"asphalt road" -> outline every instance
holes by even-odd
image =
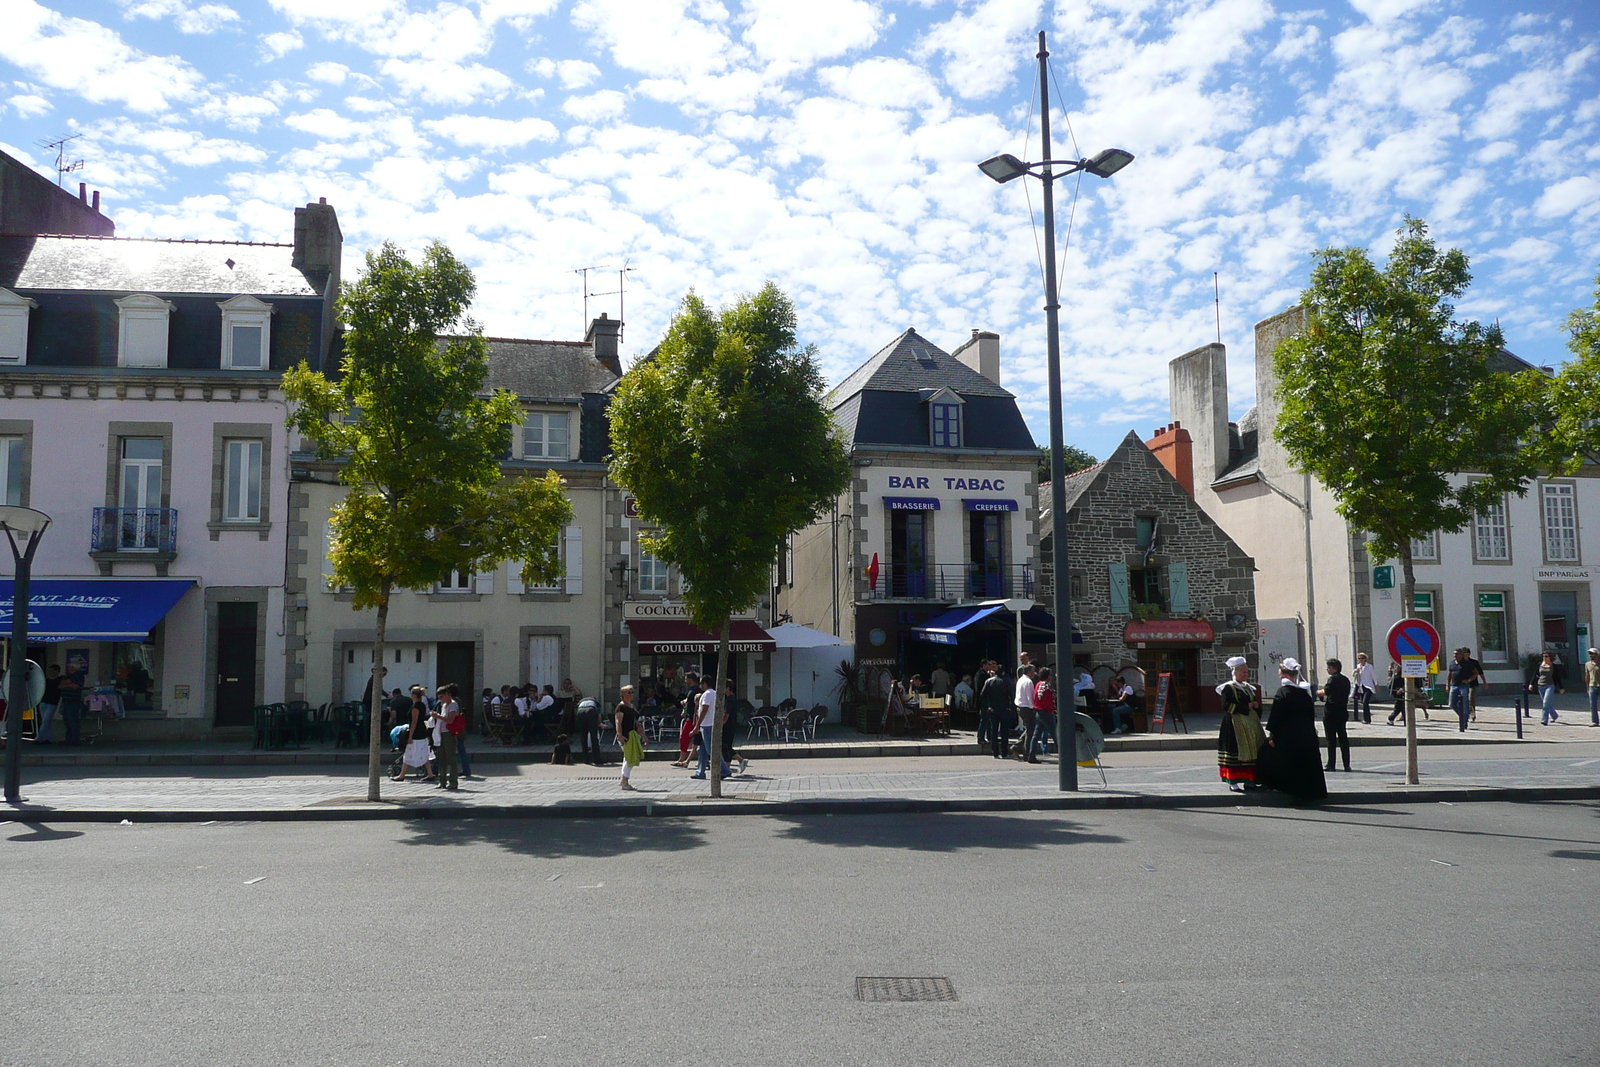
[[[802,1064],[828,1065],[1135,1064],[1595,1064],[1600,1003],[1600,804],[1561,803],[1091,812],[1071,814],[424,821],[420,823],[0,826],[0,850],[9,904],[2,918],[0,1063],[25,1065]],[[955,1003],[858,1003],[856,976],[948,976]]]

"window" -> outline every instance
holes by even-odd
[[[1566,483],[1547,483],[1542,488],[1542,496],[1546,559],[1550,562],[1579,562],[1574,484]]]
[[[218,304],[222,314],[221,367],[225,369],[248,370],[263,370],[269,367],[270,319],[273,309],[271,305],[248,295],[240,295]]]
[[[2,437],[0,441],[0,503],[17,507],[22,504],[24,440],[19,437]]]
[[[1434,592],[1429,591],[1416,591],[1414,595],[1413,616],[1429,623],[1437,629],[1438,625],[1436,617]]]
[[[558,592],[561,588],[562,579],[558,577],[548,584],[535,584],[525,583],[522,578],[523,561],[512,560],[507,562],[508,572],[508,592],[513,594]],[[554,539],[552,547],[555,559],[559,565],[563,559],[563,545],[564,539],[559,532]]]
[[[119,492],[118,547],[123,550],[140,551],[155,551],[161,548],[164,540],[163,486],[164,480],[164,442],[162,438],[128,437],[121,439],[121,476]]]
[[[523,459],[566,460],[570,458],[569,415],[562,413],[530,413],[524,426],[523,435]]]
[[[932,429],[932,444],[936,447],[961,447],[961,406],[957,404],[943,403],[933,403],[931,407]]]
[[[1479,659],[1485,664],[1508,662],[1510,645],[1505,602],[1506,594],[1502,592],[1480,592],[1477,596],[1477,628]]]
[[[163,368],[167,366],[169,328],[169,317],[175,306],[160,298],[147,294],[134,294],[114,301],[120,310],[118,356],[118,365],[125,367],[150,367]]]
[[[0,364],[25,364],[26,356],[30,309],[37,306],[35,301],[0,287]]]
[[[262,454],[262,442],[258,440],[230,440],[225,443],[223,522],[261,522]]]
[[[1411,545],[1413,562],[1438,562],[1438,537],[1437,532],[1432,532],[1422,539],[1413,541]]]
[[[668,576],[666,564],[641,546],[638,555],[638,588],[640,593],[666,593],[668,589]]]
[[[1476,515],[1474,526],[1476,559],[1483,561],[1508,561],[1510,556],[1506,509],[1502,501],[1486,507]]]
[[[439,582],[436,588],[439,593],[472,593],[474,588],[472,571],[454,570],[443,580]]]

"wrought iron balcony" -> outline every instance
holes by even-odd
[[[880,567],[875,586],[869,578],[864,600],[905,599],[947,602],[1036,597],[1036,584],[1030,565],[988,566],[977,564],[937,564],[918,567],[892,565]]]
[[[176,508],[126,508],[98,507],[93,510],[92,553],[129,553],[174,554],[176,545]]]

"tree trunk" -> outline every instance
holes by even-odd
[[[384,660],[387,617],[390,595],[390,586],[385,582],[377,610],[371,693],[368,711],[370,715],[368,776],[368,802],[380,801],[382,714],[385,690],[383,680],[385,669]]]
[[[728,676],[729,644],[731,621],[726,618],[721,627],[719,637],[719,656],[715,700],[711,732],[711,750],[709,754],[708,773],[712,798],[721,798],[721,754],[722,718],[732,712],[724,691]]]
[[[1405,682],[1406,730],[1406,765],[1407,785],[1420,785],[1416,726],[1415,719],[1420,703],[1419,679],[1409,678]],[[1410,542],[1406,541],[1401,547],[1403,618],[1413,618],[1415,585],[1412,554]]]

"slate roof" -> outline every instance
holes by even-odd
[[[169,240],[72,236],[0,236],[0,286],[14,290],[65,290],[128,293],[287,296],[318,297],[323,289],[292,265],[293,245],[224,241]]]
[[[1064,498],[1069,512],[1096,481],[1111,457],[1064,478]],[[1042,534],[1052,524],[1053,514],[1052,506],[1053,486],[1047,478],[1039,484],[1038,504]],[[1129,443],[1126,439],[1118,448],[1118,452]],[[1130,431],[1129,436],[1138,440],[1136,433]]]
[[[553,341],[488,337],[490,365],[485,385],[492,389],[503,388],[529,399],[576,399],[586,393],[602,393],[616,380],[616,376],[594,357],[592,346],[587,342]]]
[[[1012,399],[1013,395],[922,337],[913,329],[909,328],[839,383],[829,394],[829,406],[835,409],[852,396],[863,391],[918,392],[924,389],[950,388],[964,397],[983,396]]]

